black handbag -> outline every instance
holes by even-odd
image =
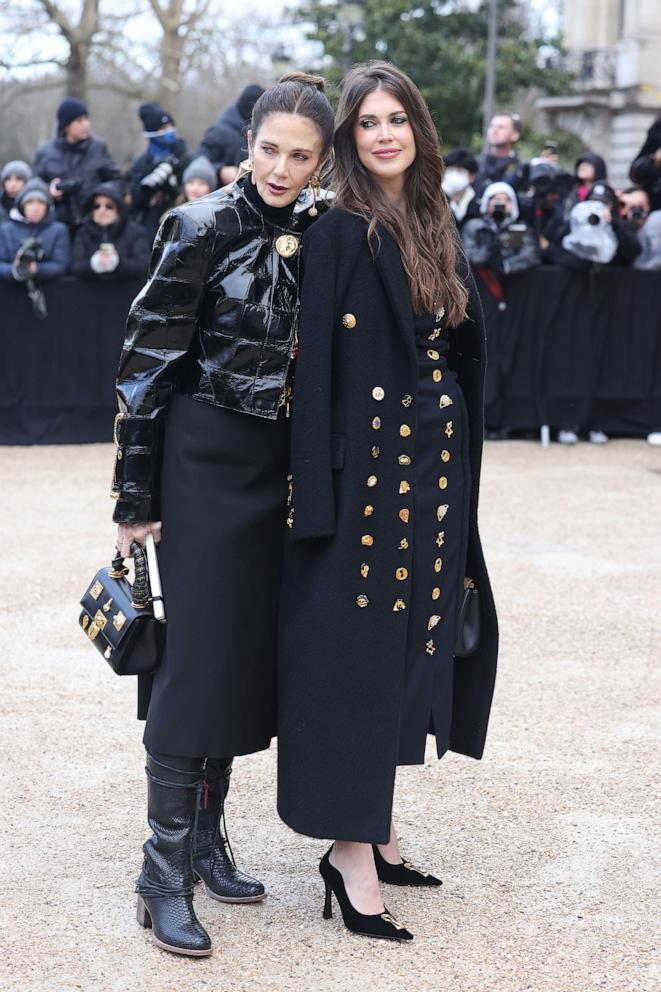
[[[472,656],[479,647],[481,630],[480,615],[479,592],[474,586],[473,580],[465,579],[465,586],[459,612],[456,641],[453,656],[461,658]]]
[[[135,541],[131,547],[135,568],[135,579],[132,587],[127,578],[128,570],[121,555],[117,553],[110,566],[99,570],[81,600],[82,611],[78,620],[82,629],[117,675],[142,675],[154,672],[158,666],[163,646],[165,624],[155,619],[151,596],[146,551]]]

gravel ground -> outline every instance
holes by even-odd
[[[349,936],[338,920],[322,921],[322,886],[315,866],[326,845],[294,835],[275,814],[275,749],[237,761],[229,807],[230,832],[242,866],[264,878],[270,896],[262,905],[226,907],[199,893],[195,904],[216,945],[213,958],[184,960],[158,950],[135,922],[132,888],[146,831],[141,728],[134,720],[134,681],[117,679],[77,631],[78,595],[114,545],[108,489],[112,458],[111,446],[0,448],[3,499],[2,654],[4,660],[1,731],[3,790],[2,850],[5,876],[0,934],[5,964],[0,989],[15,992],[185,992],[207,988],[220,992],[491,992],[575,992],[659,989],[661,977],[654,969],[659,847],[654,845],[655,739],[658,735],[661,563],[661,453],[642,442],[617,440],[604,447],[542,448],[532,443],[506,442],[487,444],[482,499],[482,530],[501,621],[500,669],[485,760],[479,763],[454,755],[400,772],[396,805],[403,851],[415,862],[442,873],[441,891],[387,890],[387,905],[417,936],[409,947]]]

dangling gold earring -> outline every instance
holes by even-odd
[[[318,216],[318,211],[316,203],[321,184],[320,177],[317,175],[313,175],[308,182],[312,193],[313,203],[308,212],[309,216],[314,217]]]
[[[250,157],[240,163],[239,170],[235,180],[237,182],[252,172],[253,168],[253,163]]]

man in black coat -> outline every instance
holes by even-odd
[[[83,102],[74,98],[67,98],[61,101],[57,111],[57,136],[39,147],[34,160],[33,175],[42,179],[47,183],[55,204],[55,216],[72,230],[81,222],[83,206],[98,183],[122,178],[121,171],[111,157],[103,141],[91,134],[88,110]]]
[[[222,112],[215,124],[208,128],[197,152],[197,156],[204,156],[211,161],[217,173],[220,187],[226,185],[236,178],[240,162],[247,157],[247,142],[246,135],[255,103],[264,91],[262,87],[256,84],[250,84],[244,88],[237,101]]]
[[[498,113],[490,121],[487,133],[488,151],[478,155],[478,174],[474,184],[478,195],[482,194],[488,184],[499,181],[504,181],[517,188],[518,169],[520,162],[515,146],[521,135],[521,122],[518,114]]]
[[[185,141],[177,136],[174,118],[156,101],[140,105],[139,114],[143,124],[143,134],[148,142],[148,149],[132,163],[130,178],[133,216],[145,229],[152,242],[163,216],[174,204],[180,189],[184,170],[193,158],[188,151]]]

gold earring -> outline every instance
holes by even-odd
[[[239,170],[235,182],[237,182],[244,177],[252,172],[253,168],[253,163],[250,157],[240,163]]]
[[[321,184],[320,177],[317,175],[313,175],[308,182],[312,193],[313,203],[308,212],[309,216],[314,217],[318,216],[318,211],[316,203]]]

